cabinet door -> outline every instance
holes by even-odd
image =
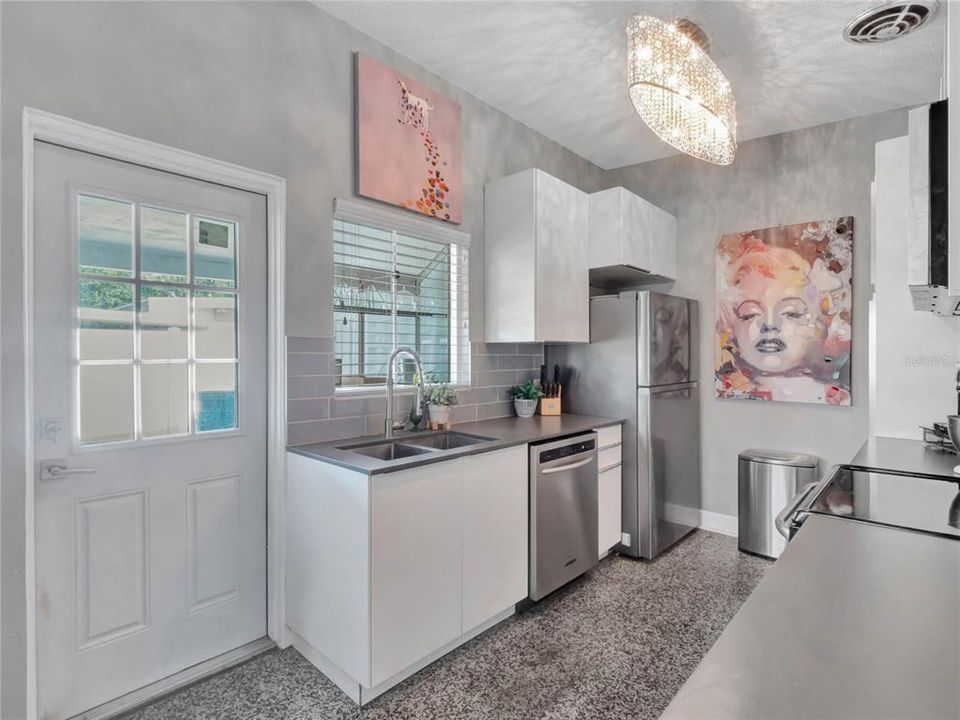
[[[589,196],[589,221],[588,246],[589,268],[602,268],[620,264],[621,207],[622,197],[628,193],[622,188],[617,187],[594,193]]]
[[[659,208],[651,205],[650,240],[650,272],[669,279],[675,279],[677,274],[677,220],[674,216]]]
[[[588,262],[589,202],[587,194],[541,171],[537,171],[537,241],[536,264],[528,270],[536,273],[536,342],[589,342],[589,283]]]
[[[486,310],[485,329],[487,342],[533,342],[536,331],[536,277],[533,270],[536,266],[536,170],[531,169],[489,182],[485,187],[484,203],[485,221],[485,304]]]
[[[528,595],[528,446],[524,445],[462,459],[463,496],[463,614],[462,629],[465,633]]]
[[[617,464],[600,472],[598,476],[598,525],[599,554],[602,558],[609,550],[620,542],[622,521],[621,476],[621,465]]]
[[[461,633],[461,484],[457,462],[442,462],[410,470],[374,476],[372,480],[371,506],[371,675],[373,687],[457,638]]]
[[[651,231],[652,212],[654,208],[650,203],[636,195],[623,190],[621,204],[620,263],[644,270],[650,271]]]

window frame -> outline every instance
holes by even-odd
[[[395,255],[398,235],[449,246],[450,250],[449,304],[448,319],[450,327],[448,346],[449,350],[450,384],[458,388],[471,388],[471,368],[469,298],[469,255],[470,235],[441,221],[423,218],[406,211],[397,211],[354,198],[335,198],[331,226],[331,254],[335,248],[334,237],[336,221],[363,226],[391,234],[391,247]],[[385,383],[334,386],[335,396],[384,396],[386,387]],[[331,288],[332,314],[334,318],[334,349],[331,355],[331,365],[336,361],[336,313],[341,310],[336,304],[335,295],[337,287],[335,273],[336,262],[334,257],[334,276]],[[388,317],[409,316],[417,317],[417,327],[424,314],[408,311],[398,311],[394,300],[392,310],[381,311]],[[361,319],[364,313],[382,314],[377,310],[352,307],[347,312],[356,312]],[[411,393],[413,386],[397,382],[394,387],[401,393]],[[394,320],[391,324],[394,349],[396,345],[396,325]],[[467,325],[454,333],[454,327],[462,318]],[[361,335],[361,354],[363,342]],[[396,292],[390,291],[395,298]]]
[[[239,250],[242,219],[226,213],[214,213],[197,206],[174,207],[157,199],[79,183],[71,183],[69,188],[71,233],[71,303],[67,310],[70,316],[72,388],[70,434],[72,452],[80,454],[174,443],[197,442],[244,434],[240,396],[241,260]],[[133,290],[132,326],[133,342],[133,357],[129,359],[105,360],[82,360],[80,356],[81,323],[79,297],[80,284],[86,280],[124,283]],[[79,261],[79,198],[84,195],[129,204],[132,208],[132,257],[131,276],[124,277],[81,272]],[[82,438],[82,418],[80,377],[81,367],[94,365],[133,367],[133,438],[86,443]],[[143,360],[140,334],[141,290],[144,286],[185,290],[187,294],[187,358]],[[141,278],[141,213],[143,208],[180,213],[187,217],[186,281],[181,283]],[[188,367],[187,432],[149,437],[143,436],[141,369],[145,365],[175,365]],[[231,359],[195,358],[195,294],[204,292],[232,294],[235,299],[235,357]],[[229,364],[233,364],[235,383],[234,414],[235,425],[231,428],[197,431],[197,395],[195,368],[199,365]],[[201,219],[233,226],[234,287],[196,284],[194,228]]]

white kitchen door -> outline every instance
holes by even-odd
[[[36,143],[32,314],[36,477],[36,612],[38,717],[48,720],[68,718],[266,635],[266,452],[267,372],[266,199],[262,196],[40,142]]]

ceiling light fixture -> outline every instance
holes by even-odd
[[[736,150],[736,120],[735,101],[729,82],[708,54],[709,46],[705,33],[693,23],[683,19],[671,24],[654,17],[636,15],[627,23],[628,53],[628,88],[633,105],[644,122],[663,140],[687,154],[718,165],[727,165],[733,162]]]

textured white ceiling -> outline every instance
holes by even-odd
[[[744,140],[934,100],[938,98],[943,48],[943,7],[933,21],[915,33],[889,43],[861,46],[846,42],[840,33],[848,21],[878,0],[823,0],[712,2],[330,2],[321,0],[315,4],[518,120],[607,170],[676,153],[656,137],[635,114],[625,88],[626,20],[635,13],[650,14],[666,19],[691,18],[709,35],[712,56],[733,85],[737,103],[739,140]]]

